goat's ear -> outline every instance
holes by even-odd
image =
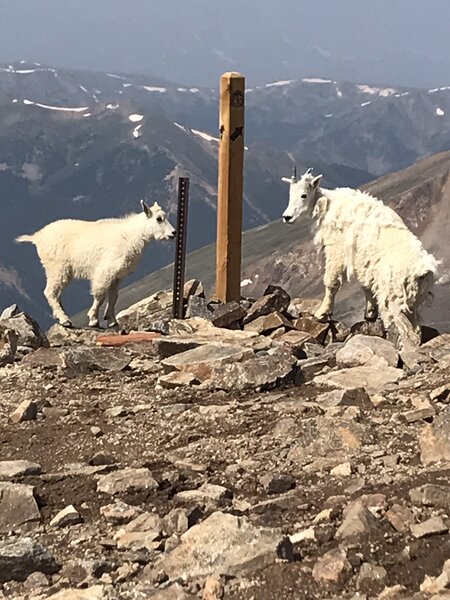
[[[324,175],[320,174],[313,179],[311,183],[314,189],[316,189],[318,186],[323,176]]]
[[[151,210],[145,202],[145,201],[141,199],[141,206],[143,211],[149,219],[152,215],[152,211]]]
[[[281,180],[286,183],[291,184],[292,182],[292,178],[282,177],[282,179]]]

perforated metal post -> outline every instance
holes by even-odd
[[[178,201],[176,245],[176,252],[174,266],[173,301],[172,313],[173,318],[182,319],[184,316],[184,308],[183,304],[185,275],[186,249],[187,233],[187,226],[189,191],[189,178],[180,176],[178,186]]]

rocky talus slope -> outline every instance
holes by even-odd
[[[67,600],[231,600],[409,598],[424,600],[450,598],[450,380],[450,335],[424,328],[424,342],[418,350],[400,354],[379,323],[319,323],[311,316],[316,304],[290,298],[280,287],[270,286],[259,299],[224,305],[203,298],[201,285],[191,281],[186,287],[187,319],[178,322],[170,319],[171,293],[162,291],[119,314],[123,333],[53,327],[46,335],[32,319],[12,306],[0,315],[0,419],[0,599]]]

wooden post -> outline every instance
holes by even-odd
[[[220,82],[220,127],[221,137],[219,151],[217,227],[216,276],[216,296],[224,302],[240,301],[242,227],[243,185],[244,145],[245,80],[240,73],[229,72],[222,75]]]

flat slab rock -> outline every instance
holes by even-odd
[[[336,364],[340,367],[353,367],[369,365],[386,365],[392,367],[397,367],[399,360],[398,352],[394,345],[389,341],[379,337],[358,334],[350,338],[340,350],[336,354]]]
[[[86,346],[80,346],[69,348],[41,348],[28,355],[22,360],[21,364],[30,367],[59,368],[83,372],[93,370],[109,371],[116,372],[121,371],[129,365],[132,359],[131,355],[127,354],[125,350],[121,348],[113,348]]]
[[[104,475],[97,476],[97,491],[112,495],[130,492],[147,491],[157,490],[159,484],[152,476],[149,470],[145,468],[126,468]]]
[[[228,390],[240,390],[256,388],[270,389],[272,387],[290,382],[295,379],[296,369],[296,358],[289,352],[279,352],[272,354],[265,354],[261,353],[242,362],[222,365],[212,369],[208,383],[219,389]]]
[[[156,570],[164,570],[171,579],[181,578],[185,580],[203,577],[216,573],[233,575],[238,572],[241,576],[247,566],[255,567],[255,563],[262,567],[275,561],[277,557],[277,546],[283,536],[276,530],[257,528],[246,517],[239,517],[221,512],[215,512],[199,524],[194,526],[182,535],[180,544],[165,557],[154,566]]]
[[[39,475],[41,472],[41,466],[38,464],[30,461],[24,460],[12,460],[10,461],[0,461],[0,481],[3,481],[15,478],[16,477],[34,475]]]
[[[323,384],[343,389],[352,389],[358,387],[363,388],[368,392],[376,393],[380,391],[389,383],[394,383],[400,380],[404,376],[404,372],[400,369],[392,367],[386,366],[382,368],[365,366],[348,368],[331,371],[325,374],[316,376],[313,381],[318,384]]]
[[[450,407],[447,406],[434,420],[432,424],[425,425],[419,434],[419,441],[421,462],[425,465],[440,461],[450,461]]]
[[[165,370],[169,372],[175,370],[186,371],[192,374],[201,381],[209,379],[214,368],[226,364],[239,362],[247,359],[253,356],[253,351],[248,348],[243,348],[237,345],[214,343],[216,344],[206,344],[179,354],[164,360],[162,364]]]
[[[34,487],[28,485],[5,482],[0,482],[0,533],[6,533],[17,528],[38,524],[40,520],[40,513],[34,495]]]

